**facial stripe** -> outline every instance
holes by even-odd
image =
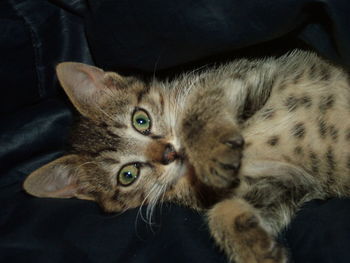
[[[145,86],[137,95],[137,102],[139,105],[142,101],[143,97],[149,93],[150,89],[150,87],[149,86]]]
[[[159,101],[161,110],[160,113],[163,117],[164,114],[164,106],[165,108],[164,103],[164,96],[161,94],[159,94]]]

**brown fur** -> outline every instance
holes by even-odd
[[[38,197],[75,197],[97,201],[106,211],[116,212],[148,204],[147,214],[150,218],[156,203],[164,201],[176,202],[204,212],[207,216],[209,229],[217,244],[227,255],[229,259],[239,263],[286,263],[286,252],[273,240],[279,231],[288,224],[300,206],[305,202],[314,198],[325,198],[350,195],[350,151],[348,146],[350,139],[350,97],[349,76],[341,69],[328,63],[311,53],[296,51],[281,57],[256,60],[238,60],[226,65],[199,73],[190,73],[170,81],[145,83],[135,78],[128,78],[93,67],[77,63],[63,63],[58,66],[57,73],[63,87],[74,105],[83,116],[72,131],[72,152],[33,172],[23,184],[26,191]],[[139,108],[144,109],[148,114],[152,124],[149,134],[140,133],[133,123],[132,113]],[[137,167],[138,175],[134,181],[126,186],[120,184],[118,177],[126,165]]]

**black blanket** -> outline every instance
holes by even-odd
[[[175,1],[167,0],[140,0],[136,1],[80,0],[2,0],[0,4],[0,167],[0,262],[199,262],[227,262],[210,238],[202,216],[190,210],[172,205],[165,205],[157,210],[154,224],[150,226],[142,220],[142,210],[135,209],[120,215],[104,214],[96,204],[87,201],[40,199],[29,196],[23,192],[21,185],[25,177],[33,170],[62,154],[67,146],[67,137],[73,114],[72,107],[58,85],[53,69],[57,63],[68,60],[95,64],[105,69],[118,71],[127,74],[170,76],[184,70],[189,70],[205,64],[234,58],[240,56],[254,56],[278,54],[297,47],[312,49],[346,68],[350,68],[350,2],[346,0],[304,0],[252,1],[230,0],[215,1],[205,0]],[[350,200],[335,199],[326,201],[313,201],[304,206],[288,228],[279,238],[291,250],[291,261],[305,263],[350,262]]]

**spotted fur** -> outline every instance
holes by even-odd
[[[341,69],[308,52],[295,51],[281,57],[256,60],[238,60],[215,68],[191,72],[169,81],[159,81],[155,79],[147,83],[133,77],[125,77],[90,66],[77,63],[62,63],[57,68],[58,78],[68,96],[82,116],[72,130],[71,151],[64,156],[34,171],[24,182],[26,192],[39,197],[67,198],[74,197],[96,201],[108,212],[118,212],[147,205],[147,217],[151,220],[155,204],[165,201],[179,203],[202,212],[207,216],[209,230],[215,241],[233,263],[281,263],[287,261],[285,249],[279,246],[274,237],[285,227],[302,204],[314,198],[328,198],[336,196],[349,196],[350,186],[350,151],[347,146],[350,140],[350,114],[347,100],[350,96],[349,76]],[[147,132],[139,132],[133,123],[133,113],[140,110],[148,114],[150,126]],[[126,165],[132,165],[138,172],[131,184],[123,185],[119,176]]]

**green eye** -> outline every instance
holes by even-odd
[[[139,109],[137,110],[135,110],[132,117],[132,124],[135,129],[139,132],[146,135],[149,134],[151,127],[151,120],[148,114],[145,110]]]
[[[127,186],[132,184],[138,178],[140,169],[138,164],[130,164],[125,166],[119,171],[118,176],[118,183],[119,183],[123,186]]]

